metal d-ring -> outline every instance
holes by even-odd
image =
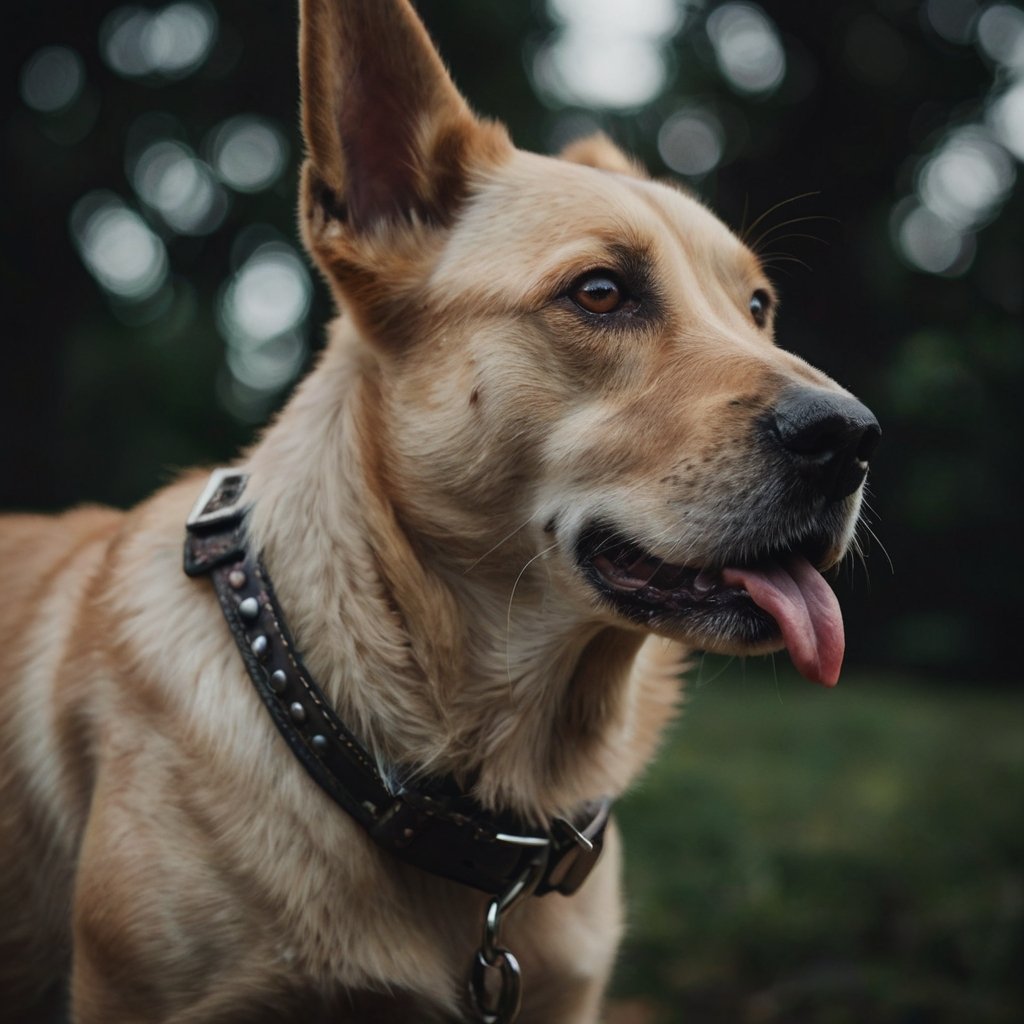
[[[481,1024],[514,1024],[521,1008],[521,972],[518,962],[512,953],[500,945],[500,933],[503,917],[525,898],[531,894],[543,875],[547,861],[548,849],[541,848],[523,873],[502,893],[496,896],[489,902],[485,916],[481,944],[474,958],[470,979],[470,995]],[[489,989],[489,973],[494,982]]]

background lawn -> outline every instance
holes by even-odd
[[[804,683],[780,660],[777,667],[708,661],[692,674],[686,709],[652,771],[618,811],[626,841],[631,930],[619,965],[613,1021],[648,1022],[954,1022],[968,1024],[1023,1021],[1022,977],[1024,702],[1017,692],[930,686],[899,678],[849,675],[830,693]]]

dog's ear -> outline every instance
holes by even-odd
[[[600,132],[575,140],[564,147],[560,154],[561,159],[586,166],[639,178],[646,178],[647,174],[642,165],[615,145],[606,134]]]
[[[452,220],[465,193],[467,172],[473,164],[511,146],[503,130],[478,120],[455,88],[423,26],[407,0],[302,0],[300,56],[304,135],[309,158],[304,169],[303,218],[308,241],[314,249],[318,234],[370,235],[389,225],[445,225]]]

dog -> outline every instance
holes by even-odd
[[[555,159],[515,150],[502,126],[475,116],[457,91],[408,0],[302,0],[300,53],[305,149],[299,206],[303,238],[340,307],[320,361],[256,444],[226,471],[188,473],[129,513],[87,506],[57,517],[7,516],[0,531],[4,583],[0,659],[5,712],[0,723],[0,1020],[26,1023],[65,1011],[75,1023],[284,1021],[597,1021],[621,932],[620,842],[607,808],[652,758],[677,702],[680,672],[695,649],[749,656],[785,648],[805,677],[834,685],[843,655],[842,614],[824,575],[851,547],[878,425],[870,411],[821,372],[773,344],[774,292],[755,254],[685,190],[653,180],[603,135],[578,141]]]

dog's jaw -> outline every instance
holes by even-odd
[[[589,525],[580,531],[571,547],[577,570],[600,603],[622,618],[695,647],[718,653],[741,655],[768,653],[786,646],[798,670],[809,679],[830,686],[837,683],[845,645],[841,612],[836,597],[821,574],[841,561],[849,540],[844,514],[854,523],[860,495],[844,503],[843,512],[824,517],[828,530],[811,520],[789,540],[780,536],[769,518],[760,545],[756,528],[748,530],[748,543],[741,549],[722,548],[698,559],[687,558],[684,525],[671,534],[673,543],[662,544],[660,553],[606,525]]]
[[[249,456],[253,542],[261,548],[306,663],[340,713],[383,766],[475,780],[474,793],[486,806],[511,809],[542,822],[595,797],[620,794],[649,760],[678,693],[678,679],[636,657],[644,638],[632,628],[610,624],[552,583],[548,564],[515,547],[495,552],[507,569],[496,573],[486,561],[467,573],[409,532],[379,476],[381,428],[373,423],[375,363],[349,321],[339,321],[317,373],[309,378]],[[296,531],[314,557],[295,558]],[[535,543],[543,534],[539,526],[522,531]],[[330,401],[337,413],[324,417],[324,402]],[[686,652],[670,647],[677,666]]]
[[[705,568],[673,564],[603,531],[589,531],[577,547],[580,570],[601,601],[622,617],[666,635],[678,637],[697,647],[716,652],[741,655],[770,652],[786,646],[798,670],[808,679],[830,686],[837,683],[845,645],[842,617],[837,599],[820,572],[801,552],[787,551],[742,565]]]

